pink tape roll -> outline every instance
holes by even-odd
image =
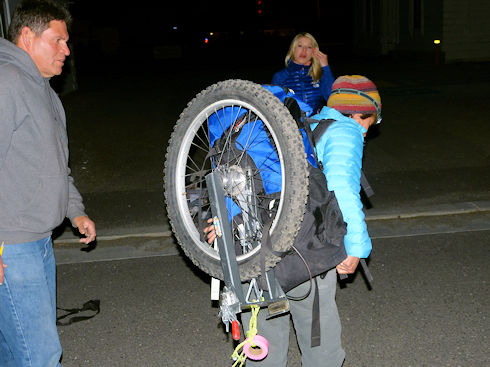
[[[269,345],[267,339],[259,335],[254,335],[253,342],[255,346],[253,348],[251,343],[244,344],[243,351],[247,357],[253,360],[260,360],[266,357],[268,353],[268,349]]]

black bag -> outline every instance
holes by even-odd
[[[328,190],[325,175],[321,169],[308,164],[309,180],[309,192],[305,212],[301,226],[293,245],[293,249],[274,267],[274,275],[284,291],[287,292],[298,285],[333,268],[347,257],[343,240],[346,233],[346,226],[336,198],[334,193]],[[323,133],[334,120],[321,120],[318,125]],[[310,141],[314,140],[308,125],[312,121],[303,118],[306,133]],[[321,162],[317,161],[317,165],[321,168]],[[312,147],[314,152],[314,141]]]

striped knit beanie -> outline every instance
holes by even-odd
[[[332,108],[344,114],[365,113],[381,114],[381,100],[375,84],[372,81],[365,77],[360,75],[344,75],[336,79],[332,86],[332,91],[327,103],[327,106]]]

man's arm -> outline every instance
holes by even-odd
[[[85,238],[80,239],[80,242],[87,244],[95,240],[96,234],[95,225],[93,221],[89,218],[85,212],[85,206],[84,208],[82,197],[77,189],[74,184],[74,181],[70,174],[70,170],[68,168],[69,194],[69,198],[68,205],[67,216],[75,227],[77,228],[81,235],[85,235]]]
[[[7,153],[10,146],[12,137],[15,129],[16,129],[15,114],[14,110],[15,106],[14,100],[12,97],[11,85],[10,87],[8,81],[6,86],[2,84],[0,90],[0,171],[2,167]]]
[[[9,150],[13,134],[16,127],[16,124],[14,120],[15,116],[14,111],[15,105],[13,101],[11,89],[12,83],[6,82],[0,89],[0,172],[2,168],[8,151]],[[0,285],[2,285],[4,280],[4,270],[7,266],[3,261],[2,256],[3,248],[3,244],[2,242],[0,253]]]

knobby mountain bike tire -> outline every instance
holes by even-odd
[[[262,232],[264,224],[268,221],[272,250],[283,253],[289,250],[299,229],[304,213],[308,187],[306,156],[301,136],[296,123],[287,109],[279,99],[260,85],[245,80],[227,80],[215,84],[200,92],[187,106],[181,114],[170,139],[166,155],[164,173],[165,197],[168,217],[177,241],[188,258],[203,271],[216,278],[223,279],[219,251],[207,243],[202,231],[211,215],[205,176],[212,171],[218,171],[222,176],[226,194],[228,215],[232,229],[241,281],[247,281],[261,273]],[[268,251],[262,251],[266,270],[272,268],[282,258]]]

